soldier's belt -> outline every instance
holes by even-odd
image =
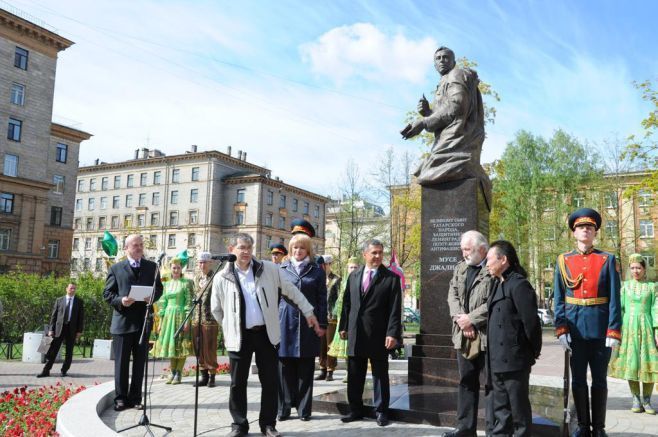
[[[566,303],[574,305],[585,306],[598,305],[608,303],[609,299],[608,297],[586,298],[577,298],[566,296]]]

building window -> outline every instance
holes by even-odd
[[[21,138],[22,121],[13,118],[9,118],[7,139],[14,141],[20,142]]]
[[[284,194],[280,195],[280,201],[279,208],[286,208],[286,195],[282,195]]]
[[[131,175],[127,175],[127,183],[126,187],[128,188],[132,188],[134,185],[134,175],[130,174]]]
[[[19,68],[23,70],[27,70],[28,66],[28,60],[29,52],[21,47],[15,47],[15,56],[14,63],[15,67]]]
[[[244,211],[236,211],[235,216],[235,224],[238,225],[243,225],[244,223]]]
[[[91,211],[95,210],[95,198],[89,198],[88,201],[88,210]]]
[[[125,197],[125,207],[128,208],[132,207],[133,198],[132,194],[127,194]]]
[[[610,221],[606,221],[605,226],[605,231],[607,235],[611,238],[617,238],[618,234],[618,225],[616,221],[608,220]]]
[[[572,202],[574,207],[577,208],[582,208],[584,205],[585,201],[585,197],[583,193],[576,193],[573,197]]]
[[[138,197],[138,206],[146,206],[146,193],[140,193]]]
[[[319,206],[315,206],[314,208],[314,212],[313,214],[314,218],[319,218],[320,214],[320,208]]]
[[[118,229],[119,227],[119,216],[112,216],[111,219],[111,228],[114,229]]]
[[[150,225],[153,226],[158,226],[159,224],[159,213],[151,213],[150,220]]]
[[[79,245],[80,239],[78,238],[74,238],[73,241],[72,246],[72,250],[77,250],[79,249]]]
[[[159,185],[161,182],[161,171],[155,171],[153,174],[153,184],[155,185]]]
[[[245,201],[245,189],[243,188],[239,188],[241,189],[237,189],[237,203],[244,203]]]
[[[112,208],[115,209],[121,208],[120,207],[120,196],[116,195],[118,196],[113,196],[113,204]]]
[[[297,212],[298,210],[298,199],[294,198],[293,200],[292,198],[292,210],[293,212]]]
[[[194,210],[190,210],[189,213],[189,218],[188,223],[191,224],[198,224],[198,211]]]
[[[96,180],[95,178],[91,178],[89,182],[89,191],[96,191]]]
[[[190,192],[190,203],[197,203],[198,201],[198,189],[191,189]]]
[[[58,143],[56,146],[56,160],[57,162],[66,163],[67,161],[68,149],[68,145],[62,143]]]
[[[170,203],[173,204],[177,204],[178,200],[178,192],[177,190],[173,190],[170,194]]]
[[[53,259],[55,259],[59,257],[59,240],[49,240],[48,245],[48,258]]]
[[[91,238],[85,238],[85,244],[84,249],[87,250],[91,250],[92,248],[92,242]]]
[[[640,234],[640,238],[653,238],[654,236],[654,226],[652,220],[640,220],[639,222]]]
[[[85,187],[84,182],[84,180],[78,180],[77,185],[77,192],[83,192]]]
[[[3,174],[7,176],[17,177],[18,171],[18,156],[10,154],[5,154],[4,161],[4,165]]]
[[[146,186],[147,184],[147,173],[141,173],[140,176],[140,186]]]
[[[97,237],[96,240],[96,249],[97,251],[102,250],[102,245],[103,237]]]
[[[10,98],[11,103],[16,105],[23,106],[24,104],[24,98],[25,86],[17,83],[13,83],[12,86]]]
[[[267,196],[267,205],[273,205],[273,201],[274,195],[273,191],[269,190],[268,189]]]
[[[644,190],[639,190],[638,195],[638,206],[641,207],[648,207],[652,205],[652,194],[650,191]]]
[[[606,192],[605,194],[604,192],[604,197],[605,207],[608,209],[616,209],[618,204],[617,199],[617,193],[613,192]]]
[[[169,234],[168,237],[168,248],[175,248],[176,246],[176,235],[174,234]]]
[[[75,206],[76,211],[81,211],[83,207],[83,203],[82,205],[83,200],[81,199],[76,199]]]
[[[101,190],[104,191],[108,190],[109,186],[109,178],[107,177],[102,177],[101,182]]]
[[[100,218],[99,216],[98,229],[100,230],[104,230],[106,227],[106,218],[105,216],[101,216]]]
[[[53,178],[54,189],[54,193],[61,194],[64,192],[64,187],[65,177],[60,175],[54,175]]]
[[[178,224],[178,212],[176,211],[172,211],[170,212],[169,221],[169,225],[172,226],[177,226]]]
[[[101,272],[102,270],[103,263],[103,259],[101,258],[96,258],[95,263],[95,271],[97,272]]]
[[[61,226],[62,222],[62,208],[53,206],[51,208],[50,225],[53,226]]]
[[[93,218],[91,217],[87,217],[86,220],[85,229],[89,231],[89,230],[93,230],[94,226],[93,222]]]
[[[653,255],[647,255],[643,254],[642,257],[643,257],[648,268],[654,268],[655,266],[655,256]]]
[[[196,235],[195,233],[191,233],[189,234],[188,235],[188,247],[192,247],[196,245]]]
[[[191,179],[193,181],[199,181],[200,168],[198,167],[194,167],[192,168]]]
[[[309,213],[309,202],[305,202],[307,201],[303,202],[303,214],[308,215]]]
[[[269,226],[271,227],[273,223],[273,213],[269,212],[267,212],[265,218],[265,226]]]
[[[101,197],[100,200],[100,209],[103,210],[107,209],[107,203],[108,205],[107,198],[108,197]]]
[[[89,271],[91,267],[91,262],[90,258],[84,258],[83,263],[83,270],[85,271]]]
[[[266,249],[267,247],[268,249],[271,244],[272,240],[272,236],[268,235],[266,235],[265,245]]]
[[[116,175],[115,177],[114,175],[114,181],[113,188],[116,189],[120,189],[121,187],[121,177],[120,175]]]
[[[152,248],[157,248],[157,235],[150,235],[149,237],[149,241]]]
[[[145,214],[138,214],[137,217],[137,226],[140,227],[144,227],[145,225]]]
[[[282,229],[286,229],[286,218],[282,216],[280,216],[279,219],[279,228]]]
[[[80,218],[76,218],[74,221],[74,229],[76,230],[78,230],[82,229],[81,223],[81,219]]]
[[[158,192],[154,192],[152,195],[152,205],[156,206],[160,204],[160,193]]]
[[[124,228],[131,228],[132,226],[132,216],[131,214],[127,214],[125,215],[124,216]]]
[[[172,183],[179,183],[180,181],[180,169],[172,169]]]
[[[0,213],[13,214],[14,199],[14,195],[9,193],[0,192]]]
[[[79,265],[78,267],[79,260],[76,258],[72,258],[71,261],[71,271],[78,271]]]

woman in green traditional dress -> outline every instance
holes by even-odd
[[[337,319],[338,324],[342,309],[344,296],[348,277],[351,273],[359,268],[359,259],[356,257],[352,257],[348,259],[347,270],[342,283],[340,292],[335,305],[333,317]],[[342,358],[347,359],[347,347],[348,341],[341,339],[338,330],[336,330],[327,354],[336,358]],[[347,375],[342,382],[347,383]]]
[[[622,341],[618,351],[609,364],[609,376],[622,379],[628,380],[633,399],[631,411],[638,413],[643,412],[650,414],[656,414],[655,410],[651,405],[651,396],[654,387],[654,383],[658,382],[658,297],[656,293],[656,283],[645,281],[646,271],[646,262],[640,254],[634,254],[629,257],[631,279],[623,282],[621,293],[622,311]],[[642,397],[640,397],[640,381],[642,385]]]
[[[181,380],[183,367],[187,356],[193,354],[189,322],[178,337],[174,339],[174,334],[183,321],[192,304],[193,282],[182,277],[182,261],[178,258],[173,258],[170,263],[171,279],[164,283],[163,295],[158,301],[160,321],[158,338],[154,346],[153,353],[155,357],[164,358],[170,358],[171,374],[166,384],[179,384]]]

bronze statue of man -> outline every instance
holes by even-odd
[[[418,113],[422,116],[404,128],[401,132],[403,138],[408,139],[420,134],[423,130],[433,133],[435,138],[430,154],[423,161],[414,173],[420,185],[433,185],[438,183],[475,177],[481,180],[485,193],[489,193],[491,184],[488,177],[480,165],[480,155],[485,136],[484,125],[484,112],[481,94],[478,88],[479,80],[476,72],[468,68],[456,67],[455,54],[451,49],[442,46],[435,51],[434,58],[435,67],[442,77],[436,89],[434,102],[432,108],[424,95],[418,104]]]

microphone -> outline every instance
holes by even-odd
[[[235,262],[237,259],[236,255],[232,254],[222,254],[218,255],[213,255],[210,257],[214,260],[218,260],[223,262],[226,261],[231,262]]]
[[[163,251],[158,257],[156,262],[159,266],[162,262],[162,261],[166,255],[165,251],[164,253]]]

